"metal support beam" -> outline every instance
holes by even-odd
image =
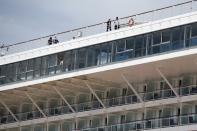
[[[104,108],[106,108],[104,104],[98,96],[91,87],[88,83],[89,82],[85,81],[84,82],[91,92],[96,98],[103,107]]]
[[[45,118],[47,117],[43,111],[41,109],[36,103],[30,95],[26,92],[25,93],[25,94],[28,98],[35,106]]]
[[[1,100],[0,101],[0,102],[6,109],[17,122],[19,122],[19,121],[13,113],[5,103]]]
[[[129,87],[134,93],[138,98],[142,104],[144,102],[140,95],[139,94],[135,89],[133,86],[123,74],[121,74],[122,79],[126,82]]]
[[[69,103],[61,93],[56,87],[52,86],[53,88],[56,92],[62,99],[68,106],[73,113],[77,113],[75,111]]]
[[[171,84],[167,79],[163,73],[161,72],[159,68],[156,68],[156,69],[159,74],[164,80],[168,85],[174,93],[176,96],[177,97],[179,97],[179,95],[176,90],[175,90]]]

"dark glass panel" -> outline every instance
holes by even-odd
[[[48,75],[48,58],[49,57],[45,56],[41,58],[41,75],[43,76],[44,75]]]
[[[151,55],[152,53],[152,47],[153,35],[151,34],[147,34],[146,38],[147,40],[146,39],[147,43],[147,51],[148,55]]]
[[[172,29],[172,49],[177,49],[185,47],[184,46],[184,40],[183,42],[184,36],[184,28],[179,27],[177,28]]]
[[[162,34],[162,43],[165,42],[169,42],[170,40],[170,30],[165,30],[167,31],[163,31]]]
[[[57,65],[57,55],[55,54],[51,55],[49,55],[48,58],[48,65],[49,67],[53,67]]]
[[[26,72],[27,66],[27,61],[22,61],[19,63],[19,67],[20,69],[18,73],[18,74]]]
[[[197,24],[196,23],[192,25],[192,37],[196,37],[197,35]]]
[[[154,32],[153,35],[153,45],[160,44],[161,42],[161,32]]]
[[[185,46],[188,47],[190,46],[191,41],[190,37],[191,39],[191,26],[186,26],[186,30],[185,28],[186,32],[185,39]]]
[[[110,43],[104,43],[106,44],[102,44],[101,47],[101,59],[100,62],[101,60],[100,64],[105,64],[111,62],[112,47],[112,44]]]
[[[0,84],[5,84],[6,82],[7,68],[7,66],[6,65],[2,65],[1,67],[0,65]]]
[[[66,51],[64,55],[64,61],[63,66],[65,67],[63,67],[66,72],[69,71],[73,70],[74,68],[74,64],[75,56],[73,51]]]
[[[13,82],[16,81],[16,69],[14,65],[15,64],[10,64],[8,65],[7,76],[7,80],[8,84],[9,82]]]
[[[127,38],[126,41],[126,50],[134,50],[134,38]]]
[[[135,57],[145,56],[143,55],[145,55],[146,47],[144,39],[144,36],[138,36],[137,38],[136,36],[135,45]]]
[[[123,39],[124,40],[119,40],[115,41],[116,45],[115,43],[116,47],[116,52],[121,52],[125,51],[125,40]]]
[[[93,48],[95,47],[91,46],[87,48],[88,53],[87,60],[87,65],[88,67],[93,66],[93,60],[94,56],[93,58],[94,52]]]
[[[39,77],[40,76],[41,62],[41,58],[35,58],[34,61],[34,77]]]
[[[85,68],[86,66],[86,61],[87,53],[86,48],[82,48],[77,50],[76,63],[76,67],[75,65],[76,68],[75,69]]]
[[[27,61],[27,71],[32,71],[34,67],[34,59],[31,59]]]

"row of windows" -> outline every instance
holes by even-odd
[[[103,65],[108,63],[140,57],[164,52],[174,50],[185,48],[197,45],[197,23],[192,24],[173,28],[142,35],[130,37],[122,39],[95,45],[78,49],[72,50],[50,55],[23,61],[11,64],[5,65],[0,66],[0,84],[9,83],[24,80],[29,80],[43,76],[58,74],[64,72],[73,71],[78,69],[100,65]]]

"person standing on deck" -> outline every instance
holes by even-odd
[[[110,31],[111,31],[111,22],[110,18],[107,22],[107,32]]]

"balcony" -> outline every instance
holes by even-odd
[[[122,96],[114,98],[106,99],[102,99],[102,101],[107,108],[119,106],[128,105],[133,104],[140,103],[140,100],[134,95],[130,95],[128,96]],[[165,90],[160,90],[151,92],[143,93],[139,93],[144,102],[154,101],[159,100],[171,98],[175,98],[176,97],[172,90],[171,89],[167,89]],[[76,104],[71,105],[73,109],[77,112],[91,111],[92,110],[103,109],[103,108],[100,102],[96,101],[91,101],[93,102],[89,102]],[[59,107],[44,109],[43,110],[47,117],[56,116],[60,115],[69,114],[73,113],[68,106],[59,106]],[[24,121],[42,118],[45,117],[39,112],[41,111],[31,111],[33,112],[28,112],[15,114],[15,115],[19,121]],[[192,85],[190,86],[175,88],[175,89],[181,97],[184,96],[196,95],[197,93],[197,87],[196,85]],[[4,116],[0,117],[0,123],[3,124],[13,123],[16,122],[14,118],[10,115],[6,115],[8,116]]]
[[[188,114],[190,115],[174,116],[162,118],[146,119],[148,120],[136,121],[119,124],[112,125],[108,126],[104,126],[93,128],[89,128],[78,130],[72,130],[75,131],[133,131],[144,130],[148,130],[160,128],[165,128],[169,127],[182,126],[186,125],[195,124],[197,123],[197,114]]]

